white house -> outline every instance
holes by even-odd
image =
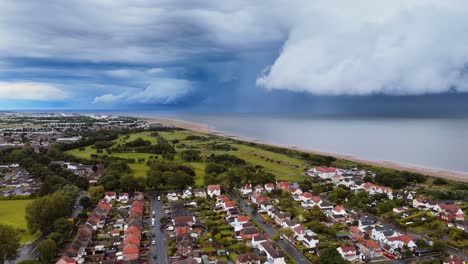
[[[210,198],[212,198],[216,196],[219,196],[221,193],[221,186],[219,185],[208,185],[207,189],[207,193]]]
[[[252,248],[258,248],[260,244],[267,241],[267,239],[265,235],[261,233],[257,235],[252,237],[251,242]]]
[[[116,200],[122,203],[127,203],[129,199],[129,194],[127,193],[120,193],[118,199]]]
[[[252,186],[251,184],[247,184],[243,186],[240,190],[240,191],[242,195],[248,195],[252,193],[253,191]]]
[[[105,199],[109,202],[114,201],[112,200],[116,200],[116,192],[105,192],[105,195],[104,199]]]
[[[272,183],[266,183],[265,186],[265,190],[268,192],[270,192],[275,189],[275,185]]]
[[[285,255],[283,251],[274,243],[268,241],[261,243],[258,247],[259,250],[263,252],[267,255],[267,263],[272,264],[286,264],[285,259]]]
[[[358,259],[357,251],[355,247],[353,246],[342,245],[336,249],[339,252],[343,259],[352,262]]]
[[[309,176],[315,177],[317,176],[323,179],[329,179],[336,174],[341,174],[341,172],[337,169],[333,167],[325,167],[319,166],[321,167],[315,167],[311,169],[307,172]]]
[[[317,234],[310,230],[307,230],[306,234],[305,234],[303,239],[302,242],[305,247],[310,248],[314,248],[318,246],[319,242],[319,240]]]
[[[413,250],[417,248],[417,246],[413,239],[411,235],[406,234],[404,235],[400,235],[387,238],[385,242],[389,245],[394,249],[400,249],[406,246],[411,250]]]

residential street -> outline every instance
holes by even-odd
[[[239,206],[253,221],[257,222],[262,229],[271,237],[278,233],[275,229],[268,225],[264,224],[261,217],[257,214],[253,214],[252,208],[245,203],[242,199],[233,192],[229,192],[229,194],[236,202]],[[289,241],[285,240],[278,240],[278,244],[285,252],[285,253],[289,254],[294,261],[299,264],[310,264],[310,263],[299,250],[292,245]]]
[[[156,245],[151,245],[151,263],[155,263],[160,264],[169,263],[167,251],[168,249],[166,236],[166,232],[165,227],[162,231],[160,228],[160,218],[165,215],[164,212],[163,203],[157,200],[157,195],[151,195],[151,207],[150,218],[148,222],[151,225],[152,211],[155,211],[155,225],[151,229],[152,236],[151,240],[156,240]],[[156,256],[156,259],[153,257]]]

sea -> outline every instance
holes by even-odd
[[[202,124],[209,128],[226,134],[258,140],[268,143],[292,146],[299,148],[353,156],[366,160],[395,162],[404,165],[463,172],[468,172],[468,118],[373,117],[351,116],[321,116],[304,114],[284,113],[199,113],[177,112],[139,111],[108,111],[96,110],[97,113],[108,113],[143,117],[166,118]]]

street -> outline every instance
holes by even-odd
[[[151,240],[156,240],[156,245],[152,245],[150,250],[151,254],[150,259],[151,257],[151,263],[155,263],[160,264],[169,263],[168,254],[167,250],[168,250],[166,235],[166,228],[160,229],[160,218],[165,215],[164,212],[163,203],[157,199],[157,195],[151,195],[151,211],[155,211],[155,222],[154,227],[151,228],[152,237]],[[150,216],[149,223],[151,223],[152,213],[150,211]],[[156,259],[153,257],[156,256]]]
[[[254,214],[251,207],[247,205],[244,201],[233,192],[229,192],[229,194],[232,198],[232,199],[236,201],[241,209],[254,221],[271,237],[277,233],[275,229],[268,225],[264,223],[262,219],[258,214]],[[294,261],[299,264],[311,264],[298,249],[292,245],[289,241],[285,240],[280,240],[276,243],[288,254],[289,254]]]

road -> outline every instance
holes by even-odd
[[[37,249],[37,247],[41,241],[45,239],[47,236],[47,234],[43,234],[34,241],[32,243],[25,245],[20,248],[18,253],[18,257],[15,261],[9,262],[6,263],[17,263],[23,260],[30,259],[32,258],[35,259],[39,258],[39,252]],[[79,205],[79,202],[81,198],[89,194],[84,194],[82,191],[79,196],[76,199],[74,208],[73,208],[71,216],[74,218],[79,215],[82,211],[83,207]]]
[[[257,214],[253,212],[252,208],[245,203],[238,195],[230,191],[229,194],[237,203],[242,210],[253,220],[271,237],[274,235],[278,234],[277,231],[267,224],[263,223],[262,218]],[[285,240],[280,240],[276,243],[288,254],[289,254],[294,261],[299,264],[311,264],[298,249],[292,245],[289,241]]]
[[[165,215],[163,205],[163,203],[157,200],[157,195],[151,195],[151,211],[155,211],[155,225],[151,229],[152,236],[152,240],[156,240],[156,245],[152,245],[150,250],[151,254],[151,263],[155,263],[160,264],[169,263],[167,241],[166,232],[165,228],[160,229],[160,218]],[[152,214],[151,212],[149,223],[151,223]],[[156,256],[156,259],[153,257]]]

